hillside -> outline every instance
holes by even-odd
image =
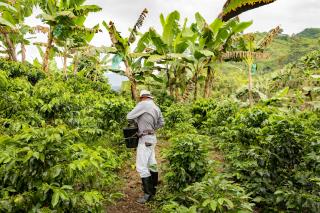
[[[306,28],[306,29],[296,35],[296,36],[310,38],[319,39],[320,37],[320,28]]]
[[[319,49],[320,33],[320,28],[308,28],[297,34],[291,36],[284,34],[279,35],[273,42],[267,50],[266,52],[272,56],[268,59],[263,61],[258,61],[259,70],[263,73],[283,68],[286,64],[294,62],[300,58],[304,55],[311,51]],[[256,33],[259,35],[256,37],[260,38],[267,33]]]

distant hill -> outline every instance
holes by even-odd
[[[271,55],[270,59],[258,61],[258,67],[260,72],[267,72],[283,68],[286,64],[294,62],[304,55],[314,50],[320,49],[320,28],[307,28],[301,32],[292,36],[284,34],[279,35],[267,49],[266,51]],[[257,33],[257,38],[262,38],[267,33]]]
[[[296,35],[296,36],[309,38],[314,39],[319,39],[320,37],[320,28],[306,28],[306,29]]]
[[[254,62],[257,64],[257,75],[253,75],[254,79],[261,77],[261,74],[270,74],[283,68],[290,63],[294,63],[302,57],[315,50],[320,50],[320,28],[308,28],[297,34],[291,35],[284,34],[280,34],[271,44],[265,51],[270,54],[270,58],[265,60],[258,60]],[[236,92],[240,88],[247,84],[247,68],[244,62],[227,62],[216,66],[216,71],[223,74],[217,74],[215,89],[215,94],[231,94]],[[257,42],[264,37],[267,33],[256,32],[256,40]]]

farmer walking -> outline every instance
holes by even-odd
[[[158,181],[158,175],[157,164],[155,156],[155,148],[157,141],[155,131],[163,126],[164,126],[164,120],[161,112],[158,106],[154,102],[150,92],[146,90],[142,90],[140,93],[140,101],[132,111],[128,113],[127,118],[129,120],[133,120],[137,123],[138,127],[138,131],[139,141],[137,149],[136,166],[137,171],[141,177],[144,194],[142,197],[137,200],[137,202],[143,204],[147,202],[154,196],[156,192],[156,188]]]

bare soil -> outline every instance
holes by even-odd
[[[133,165],[135,165],[135,153],[131,160],[130,158],[119,175],[123,181],[123,186],[120,192],[124,195],[122,199],[117,200],[115,204],[110,206],[106,207],[106,212],[111,213],[148,213],[152,212],[150,205],[146,204],[147,205],[142,205],[136,202],[139,197],[143,195],[141,183],[141,180]],[[166,146],[166,142],[158,142],[156,149],[156,156],[158,163],[158,167],[164,161],[160,155],[160,151],[162,147]],[[161,171],[159,171],[159,179],[161,179]]]

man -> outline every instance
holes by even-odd
[[[157,141],[155,131],[160,128],[164,125],[164,120],[161,112],[158,106],[153,102],[153,98],[150,92],[146,90],[142,90],[140,94],[140,101],[132,111],[128,113],[127,118],[129,120],[133,120],[137,123],[139,131],[138,130],[139,141],[137,149],[136,166],[137,171],[142,179],[142,183],[144,194],[142,197],[137,200],[137,202],[143,204],[147,202],[155,195],[156,191],[156,187],[158,182],[158,178],[157,163],[155,157],[155,148]]]

